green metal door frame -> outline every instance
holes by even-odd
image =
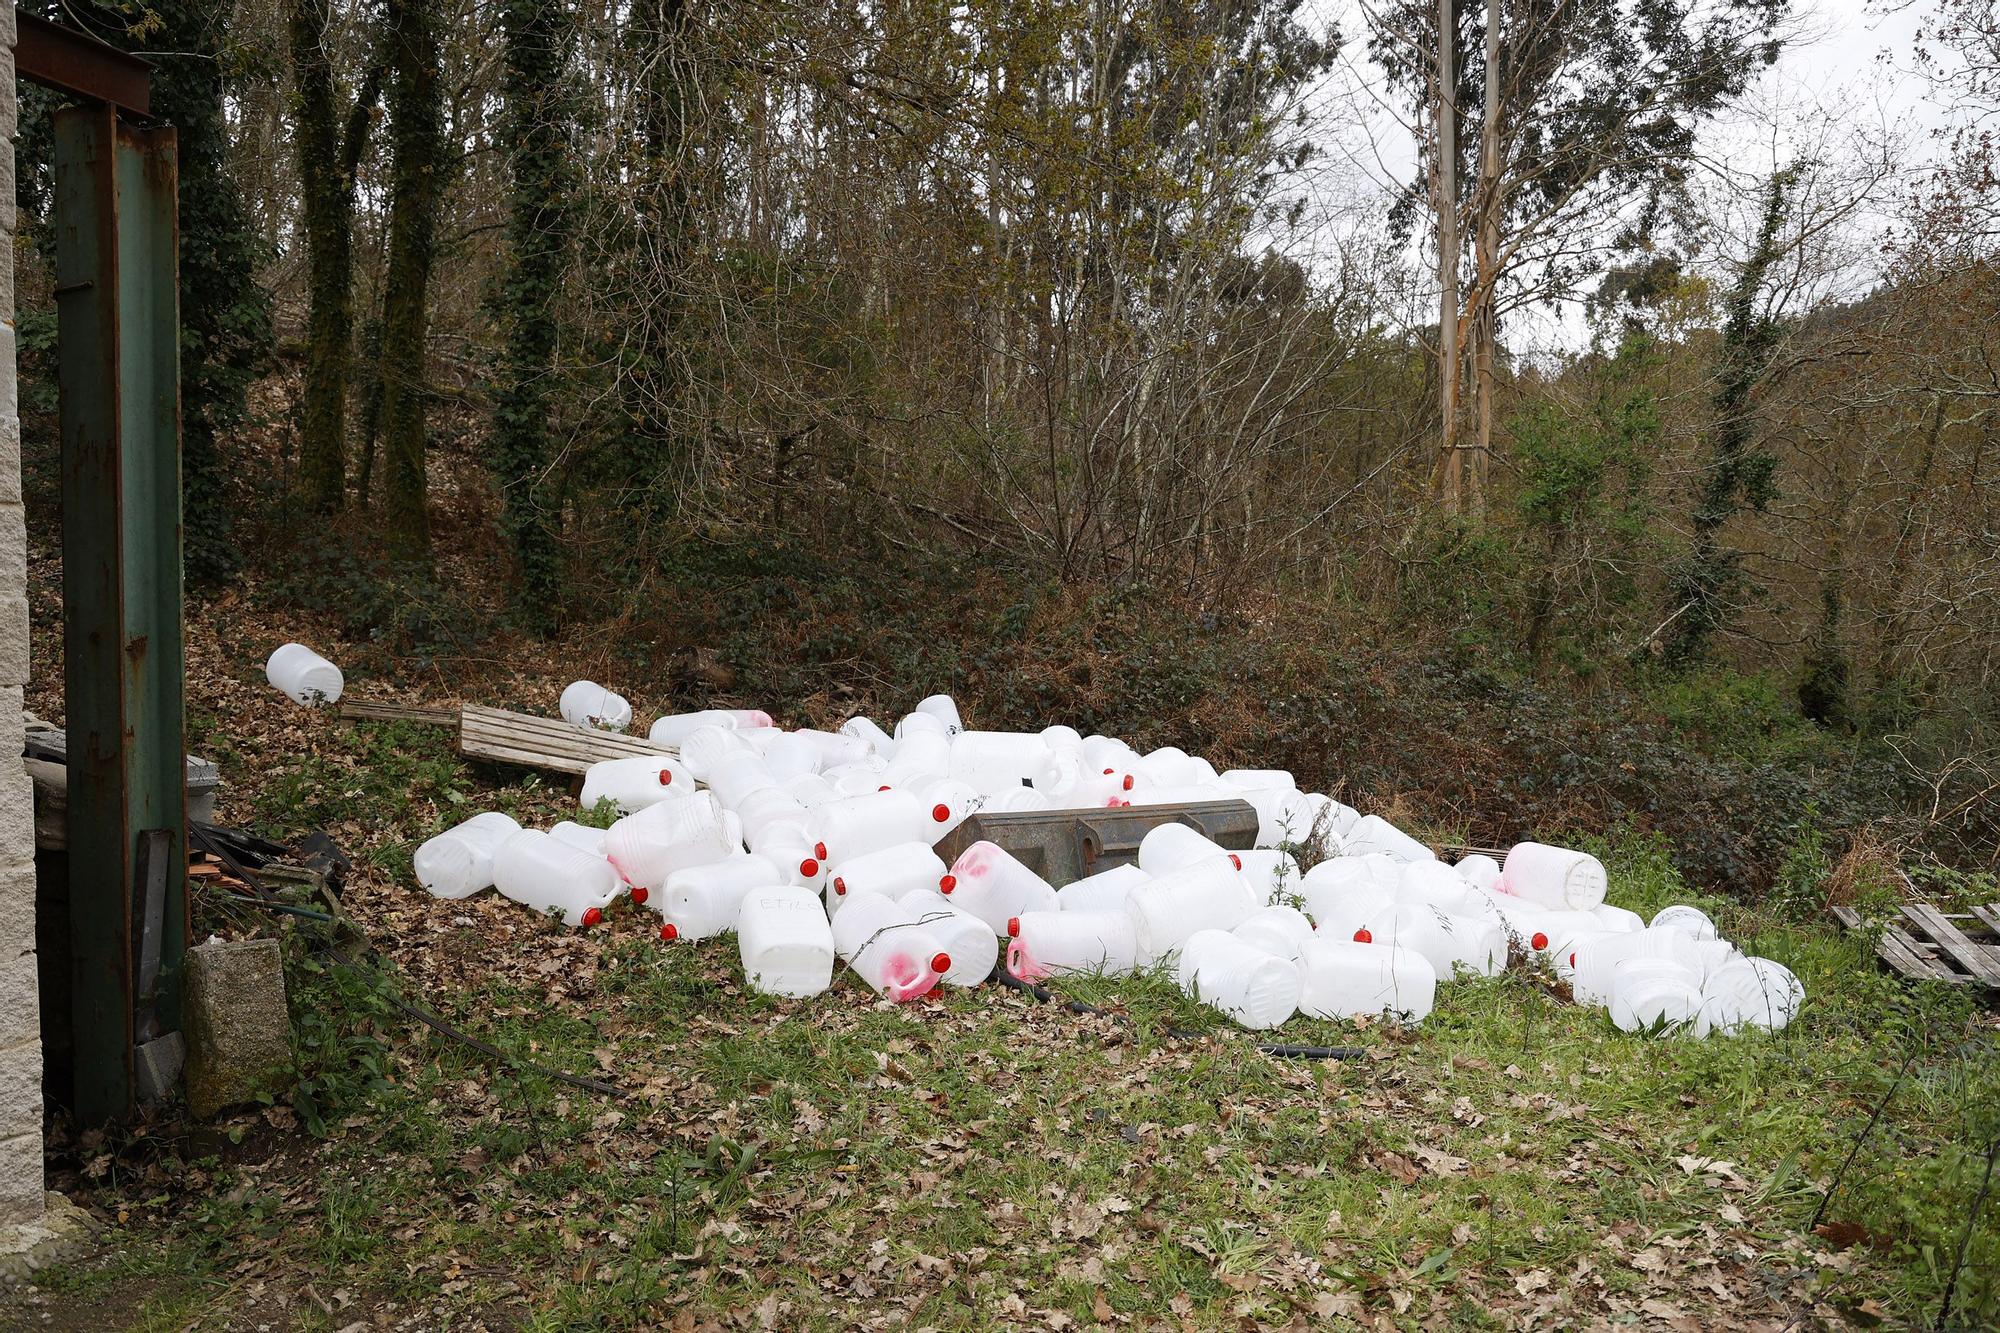
[[[71,957],[75,1079],[72,1110],[86,1126],[125,1116],[134,1108],[134,1046],[179,1028],[180,973],[187,936],[178,339],[176,134],[172,127],[142,128],[125,122],[109,100],[66,108],[55,115],[58,343],[62,459]]]

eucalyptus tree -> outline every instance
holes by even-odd
[[[1790,0],[1493,0],[1484,11],[1459,9],[1441,43],[1439,9],[1431,0],[1398,0],[1369,12],[1371,51],[1416,121],[1452,130],[1425,135],[1423,169],[1403,189],[1391,214],[1400,235],[1409,235],[1426,204],[1459,220],[1440,231],[1437,261],[1442,276],[1457,270],[1466,247],[1474,249],[1473,276],[1454,315],[1440,319],[1440,365],[1450,365],[1467,341],[1475,434],[1469,444],[1446,421],[1441,446],[1447,452],[1473,451],[1471,462],[1446,460],[1440,477],[1466,477],[1461,489],[1443,488],[1447,505],[1476,509],[1491,437],[1500,327],[1506,314],[1526,303],[1563,299],[1618,251],[1644,248],[1694,158],[1699,127],[1729,106],[1782,49]],[[1458,161],[1466,144],[1477,145],[1476,163]],[[1453,70],[1451,86],[1442,88],[1433,70]],[[1455,182],[1447,199],[1426,182]],[[1479,133],[1463,133],[1480,107]],[[1441,142],[1455,160],[1439,161]]]

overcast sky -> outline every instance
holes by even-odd
[[[1947,123],[1947,114],[1914,66],[1915,39],[1935,0],[1898,4],[1881,0],[1802,0],[1795,12],[1803,34],[1745,100],[1742,112],[1707,127],[1701,146],[1711,169],[1754,181],[1808,150],[1823,157],[1830,143],[1854,133],[1902,145],[1896,157],[1914,175],[1935,152],[1935,132]],[[1323,153],[1312,193],[1332,223],[1287,248],[1321,268],[1331,256],[1379,231],[1383,194],[1411,173],[1415,141],[1398,120],[1401,111],[1379,102],[1379,72],[1366,57],[1365,23],[1357,0],[1317,0],[1318,22],[1335,21],[1345,39],[1341,67],[1312,100],[1326,129],[1318,136]],[[1518,321],[1507,340],[1521,350],[1574,346],[1582,335],[1582,324],[1573,311],[1551,314],[1534,330]],[[1887,218],[1879,212],[1856,217],[1854,231],[1878,231]],[[1883,190],[1885,204],[1897,190]]]

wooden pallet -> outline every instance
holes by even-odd
[[[1831,910],[1835,918],[1847,930],[1870,931],[1880,928],[1875,947],[1878,958],[1898,973],[1910,978],[1974,986],[2000,992],[2000,903],[1973,908],[1969,913],[1945,913],[1926,903],[1901,906],[1896,920],[1870,923],[1851,907],[1837,906]]]
[[[468,758],[581,775],[595,762],[639,755],[677,757],[679,749],[638,737],[581,728],[562,720],[467,704],[459,713],[459,752]]]
[[[347,722],[368,721],[386,722],[403,721],[430,725],[457,726],[460,720],[459,709],[417,706],[362,699],[345,699],[339,705],[339,717]]]

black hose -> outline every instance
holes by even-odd
[[[1086,1003],[1057,996],[1047,988],[1020,978],[1008,971],[1003,964],[997,962],[989,979],[1009,988],[1026,993],[1042,1003],[1060,1003],[1071,1012],[1086,1015],[1110,1017],[1130,1026],[1130,1018]],[[1335,1060],[1364,1058],[1364,1048],[1258,1043],[1254,1048],[1261,1053],[1276,1058]],[[1209,1035],[1184,1029],[1167,1028],[1168,1035],[1179,1040],[1203,1040]]]
[[[633,1095],[626,1090],[611,1084],[528,1061],[462,1031],[432,1012],[405,1001],[378,982],[379,973],[349,957],[338,946],[328,945],[324,951],[335,963],[375,983],[378,996],[407,1016],[424,1024],[440,1034],[515,1070],[528,1072],[605,1097],[626,1100]]]
[[[1996,1136],[1992,1141],[1986,1154],[1985,1169],[1981,1184],[1974,1198],[1956,1250],[1956,1257],[1944,1289],[1935,1329],[1941,1331],[1945,1329],[1959,1276],[1965,1264],[1971,1238],[1991,1188],[1996,1162],[2000,1157],[2000,1136]]]

